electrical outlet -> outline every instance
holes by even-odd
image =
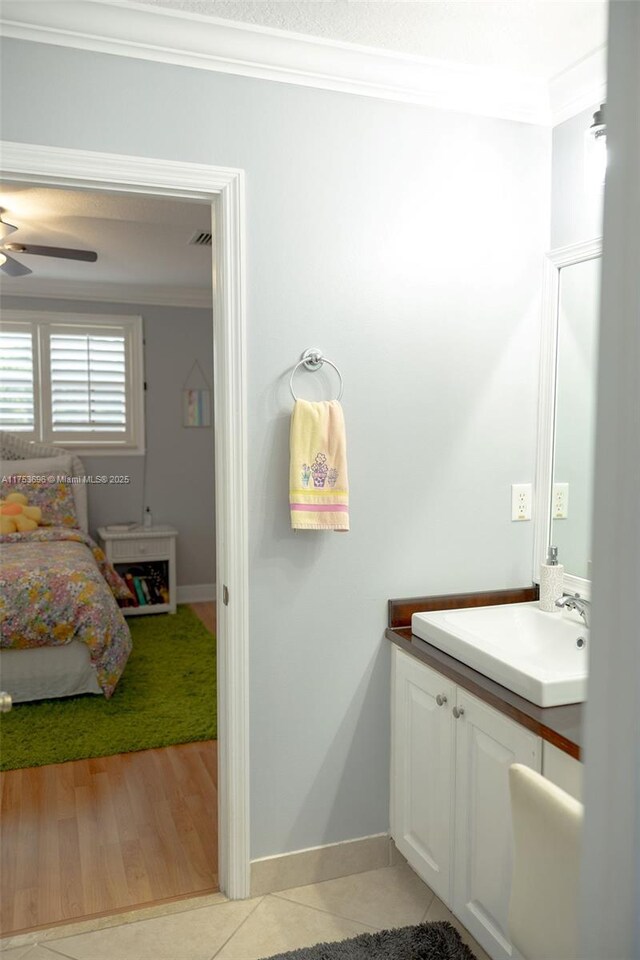
[[[552,519],[564,519],[568,518],[568,507],[569,483],[553,483],[552,510]]]
[[[532,514],[532,484],[513,484],[511,488],[512,494],[511,502],[512,504],[512,521],[527,521],[531,520]]]

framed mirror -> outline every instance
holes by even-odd
[[[550,543],[558,547],[558,561],[565,566],[564,589],[587,597],[590,593],[591,528],[595,425],[598,330],[602,241],[598,239],[554,250],[546,256],[544,271],[536,495],[534,570],[534,581],[539,583],[540,563],[545,560]]]

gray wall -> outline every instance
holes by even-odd
[[[552,143],[552,195],[551,218],[551,249],[592,239],[602,234],[603,189],[594,189],[586,181],[584,173],[585,165],[585,135],[592,122],[593,114],[599,105],[595,104],[592,108],[568,120],[554,128]]]
[[[5,47],[3,133],[6,139],[238,167],[247,171],[251,697],[252,857],[258,857],[388,830],[389,710],[389,646],[384,637],[388,597],[529,584],[532,577],[532,523],[510,523],[510,483],[534,479],[541,259],[549,244],[550,132],[533,126],[109,56],[8,40]],[[287,509],[289,398],[288,373],[302,351],[317,344],[343,370],[352,502],[350,534],[291,533]],[[324,378],[305,374],[298,382],[300,392],[312,399]]]
[[[132,478],[129,485],[92,485],[88,487],[90,529],[93,533],[99,525],[130,520],[140,521],[146,505],[150,507],[155,523],[170,523],[178,530],[176,566],[178,585],[215,584],[214,467],[213,428],[183,428],[182,423],[181,391],[195,358],[212,379],[212,316],[210,310],[134,304],[70,301],[4,296],[1,305],[7,309],[26,309],[142,316],[145,340],[146,416],[146,456],[82,456],[87,474],[124,474]],[[146,503],[144,494],[146,468]]]

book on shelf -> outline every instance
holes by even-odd
[[[129,605],[134,606],[138,606],[139,602],[137,593],[133,577],[130,572],[126,572],[123,576],[123,578],[132,595],[132,600],[128,601]]]
[[[148,561],[134,565],[116,564],[116,568],[120,573],[128,587],[134,599],[125,601],[120,605],[131,606],[151,606],[168,605],[170,601],[169,590],[167,579],[168,571],[165,563],[161,561]]]
[[[167,579],[167,573],[164,567],[158,566],[150,567],[149,576],[149,581],[157,597],[156,602],[160,604],[169,604],[169,595]]]
[[[138,576],[134,576],[133,579],[134,584],[137,597],[140,606],[147,605],[147,601],[144,594],[141,583],[141,578]]]
[[[154,604],[161,604],[164,602],[156,585],[152,577],[148,577],[146,583],[147,581],[147,587],[151,596],[151,602]]]
[[[153,603],[147,581],[147,577],[140,577],[140,582],[141,586],[145,599],[146,603],[150,605]]]
[[[140,525],[135,521],[131,521],[129,522],[117,523],[106,525],[104,529],[109,532],[115,533],[122,532],[128,532],[135,529]]]

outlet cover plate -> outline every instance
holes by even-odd
[[[511,499],[512,512],[511,517],[512,521],[530,521],[532,517],[532,484],[528,483],[522,484],[512,484],[511,491],[512,494]]]
[[[556,520],[568,518],[568,509],[569,487],[569,483],[553,483],[552,511],[552,518]]]

